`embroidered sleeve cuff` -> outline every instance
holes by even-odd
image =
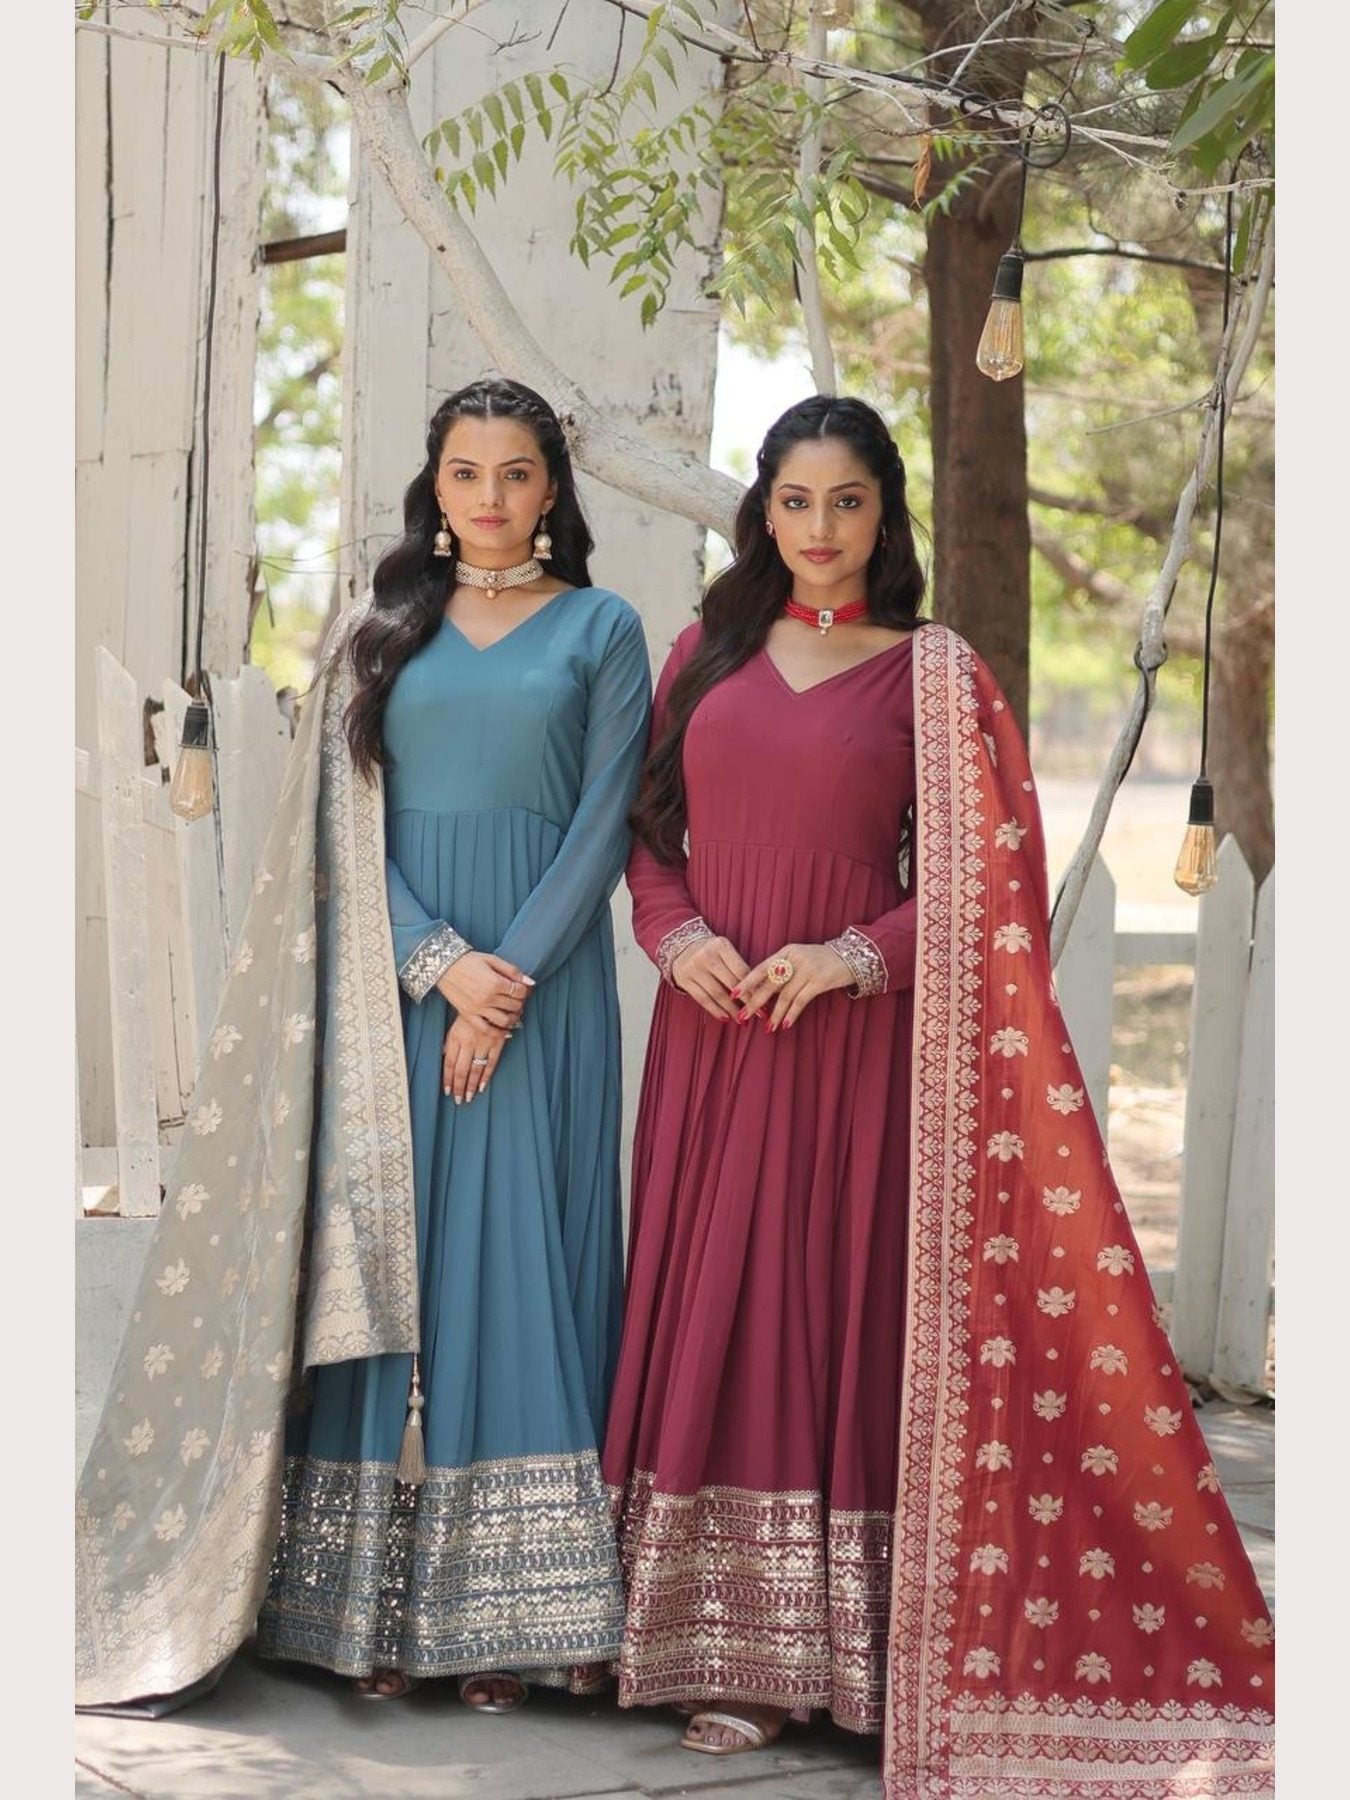
[[[398,971],[400,984],[415,1002],[423,1000],[436,985],[439,979],[460,957],[472,951],[473,946],[449,925],[441,924],[426,937]]]
[[[854,985],[848,990],[850,997],[864,997],[884,994],[887,989],[887,967],[879,949],[866,934],[854,927],[849,927],[843,934],[828,941],[829,946],[844,960],[854,977]]]
[[[716,935],[701,917],[695,916],[662,938],[657,946],[654,959],[663,979],[673,983],[672,971],[674,963],[683,951],[695,943]]]

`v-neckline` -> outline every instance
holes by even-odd
[[[443,612],[442,623],[450,628],[461,641],[476,655],[485,655],[517,634],[542,614],[550,610],[557,601],[584,590],[576,587],[568,587],[551,596],[532,612],[492,642],[482,646],[477,645],[447,613]]]
[[[830,684],[871,665],[907,644],[912,643],[913,632],[909,631],[897,641],[847,667],[801,689],[793,687],[770,654],[767,645],[761,648],[760,654],[777,680],[789,695],[795,698],[802,698]]]

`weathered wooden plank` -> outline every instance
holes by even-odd
[[[193,1079],[205,1048],[223,984],[226,964],[226,946],[216,812],[191,822],[173,817],[179,860],[179,904],[182,930],[187,949],[187,970],[190,974],[191,1039]],[[164,710],[155,720],[156,750],[167,768],[173,766],[189,696],[176,682],[166,681],[163,686]]]
[[[131,455],[126,470],[126,510],[105,550],[111,561],[114,551],[124,563],[124,610],[120,625],[120,658],[142,693],[153,694],[166,674],[180,669],[184,572],[184,518],[189,482],[189,457],[183,449]]]
[[[83,1134],[86,1142],[111,1143],[116,1136],[116,1113],[112,1077],[112,1051],[108,972],[106,905],[103,870],[101,807],[95,800],[77,793],[75,800],[76,990],[76,1037],[79,1066]]]
[[[74,44],[75,112],[75,278],[79,303],[75,310],[75,450],[77,462],[97,461],[103,452],[105,355],[109,297],[107,284],[108,240],[112,226],[108,174],[108,89],[109,41],[86,32],[77,32]]]
[[[254,528],[254,442],[253,409],[261,267],[258,257],[267,150],[264,75],[243,59],[230,59],[226,67],[221,162],[221,207],[212,366],[205,625],[203,639],[203,665],[217,675],[233,676],[240,667],[247,643]],[[207,264],[202,269],[202,319],[205,329]],[[209,226],[209,196],[203,204],[203,218]]]
[[[225,885],[227,939],[232,947],[237,938],[280,788],[290,743],[290,725],[277,706],[275,689],[263,669],[247,664],[235,680],[213,680],[212,689]]]
[[[103,764],[97,752],[77,747],[75,753],[75,786],[77,794],[96,800],[101,799],[103,791]],[[159,818],[158,802],[163,784],[158,769],[145,768],[142,772],[140,792],[143,819],[148,824],[156,824]]]
[[[139,705],[135,684],[109,651],[98,651],[99,743],[103,767],[103,847],[108,905],[107,940],[113,1027],[113,1066],[116,1107],[120,1209],[125,1216],[152,1216],[159,1211],[159,1160],[149,989],[148,899],[140,791],[143,760]]]
[[[1061,1007],[1103,1138],[1107,1134],[1111,1059],[1115,937],[1115,882],[1099,855],[1094,864],[1056,971],[1055,981]]]
[[[1217,886],[1201,898],[1198,911],[1196,970],[1192,1002],[1175,1296],[1171,1334],[1182,1368],[1192,1379],[1205,1379],[1212,1371],[1238,1081],[1244,1002],[1248,985],[1254,893],[1252,877],[1236,839],[1229,835],[1220,848]]]
[[[1274,872],[1262,886],[1257,902],[1250,977],[1242,1023],[1240,1064],[1223,1248],[1220,1294],[1212,1373],[1230,1387],[1257,1393],[1265,1391],[1274,1213]]]

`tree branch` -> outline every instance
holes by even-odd
[[[525,324],[470,228],[442,193],[425,161],[409,111],[405,89],[370,88],[354,75],[341,79],[362,144],[409,224],[421,235],[454,288],[470,325],[501,370],[542,392],[560,416],[578,465],[614,488],[714,530],[730,541],[742,487],[689,454],[661,449],[606,417],[551,359]]]
[[[1032,546],[1069,587],[1085,593],[1112,608],[1137,607],[1137,599],[1129,585],[1108,572],[1095,567],[1052,533],[1032,520],[1030,531]]]
[[[1194,468],[1178,500],[1167,552],[1143,609],[1137,659],[1141,679],[1095,798],[1084,835],[1061,881],[1051,918],[1051,963],[1058,961],[1082,895],[1109,816],[1114,796],[1125,776],[1151,706],[1158,669],[1166,657],[1165,622],[1180,570],[1190,553],[1194,515],[1200,493],[1207,482],[1217,450],[1219,393],[1223,392],[1227,404],[1237,394],[1267,311],[1274,273],[1274,233],[1267,228],[1260,250],[1259,273],[1243,304],[1234,307],[1220,348],[1214,386],[1201,429]]]
[[[1221,278],[1224,272],[1222,266],[1165,254],[1113,245],[1109,246],[1073,246],[1024,251],[1024,261],[1031,262],[1091,256],[1119,258],[1212,274]]]
[[[815,387],[818,394],[834,394],[837,384],[834,354],[826,322],[814,224],[798,223],[796,233],[798,262],[796,272],[797,287],[805,325]],[[802,133],[798,159],[798,182],[801,195],[809,194],[819,174],[823,136],[823,121],[819,115]],[[809,0],[807,43],[808,56],[823,60],[828,30],[819,13],[817,0]],[[808,99],[819,104],[824,98],[825,82],[815,75],[803,76],[803,87]]]
[[[1170,523],[1151,513],[1141,506],[1086,497],[1064,495],[1033,485],[1028,488],[1028,498],[1033,503],[1054,510],[1131,526],[1150,538],[1164,542],[1170,533]]]
[[[463,0],[460,10],[435,19],[411,42],[404,58],[404,67],[409,71],[426,54],[433,49],[442,36],[454,27],[462,23],[485,0]],[[458,0],[451,0],[452,7]]]

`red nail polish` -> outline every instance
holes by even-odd
[[[730,997],[734,999],[740,999],[741,989],[739,987],[733,987],[730,991]]]

